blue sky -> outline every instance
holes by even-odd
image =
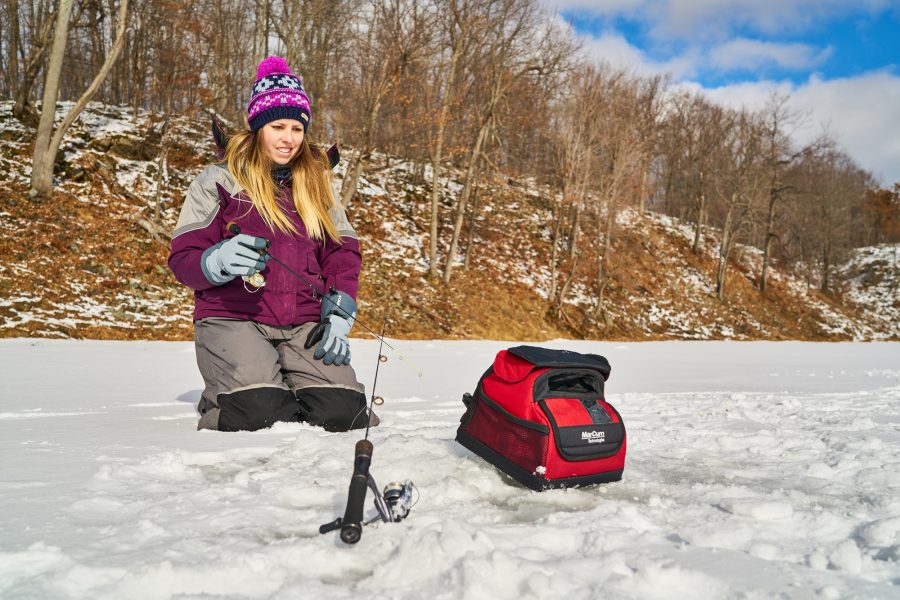
[[[789,95],[795,108],[809,116],[796,136],[800,142],[827,129],[858,162],[886,185],[900,180],[900,0],[545,0],[578,34],[590,56],[644,73],[670,73],[677,84],[696,89],[718,102],[733,106],[761,107],[773,90]]]

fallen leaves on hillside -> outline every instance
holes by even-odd
[[[760,258],[754,248],[739,247],[727,274],[725,301],[717,300],[714,288],[717,239],[714,231],[704,230],[699,252],[691,252],[692,227],[655,212],[641,215],[629,207],[620,212],[610,255],[604,265],[608,276],[599,302],[596,253],[581,257],[568,299],[559,312],[548,303],[550,226],[553,191],[529,181],[517,181],[501,173],[488,173],[480,188],[474,228],[464,227],[458,264],[449,287],[428,277],[429,185],[409,162],[375,153],[347,212],[362,241],[364,260],[359,299],[361,321],[377,332],[386,318],[388,336],[410,338],[480,338],[514,340],[541,340],[565,337],[603,339],[898,339],[897,268],[861,259],[847,276],[851,284],[843,298],[820,294],[795,275],[775,270],[765,296],[754,286]],[[163,136],[160,120],[145,112],[134,116],[128,109],[92,104],[68,134],[55,170],[60,181],[50,199],[34,201],[27,199],[31,133],[11,118],[9,103],[0,103],[0,182],[6,192],[0,200],[0,253],[8,259],[0,264],[0,336],[175,340],[191,338],[192,292],[176,282],[166,265],[167,241],[191,178],[213,158],[207,132],[199,120],[177,119],[168,123],[168,136]],[[441,253],[448,246],[453,200],[461,187],[460,172],[449,164],[441,196]],[[588,225],[584,233],[596,248],[600,237]],[[336,169],[338,186],[347,163]],[[165,165],[159,159],[163,144],[167,148]],[[468,268],[461,262],[468,248]],[[368,335],[358,326],[353,335]]]

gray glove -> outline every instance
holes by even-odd
[[[236,277],[253,275],[263,269],[268,258],[268,254],[261,255],[259,251],[267,249],[269,243],[266,239],[244,234],[240,234],[223,241],[207,249],[201,257],[201,268],[206,278],[213,284],[221,285],[230,281]]]
[[[348,335],[355,320],[356,310],[356,303],[352,297],[342,292],[333,291],[323,298],[320,321],[313,329],[308,336],[305,345],[307,349],[318,343],[314,353],[314,358],[323,360],[326,365],[349,365],[351,356]]]

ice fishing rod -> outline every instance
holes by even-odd
[[[356,443],[354,453],[354,467],[348,491],[348,496],[344,516],[322,525],[319,529],[320,534],[325,534],[340,528],[340,540],[349,545],[355,544],[361,539],[363,527],[380,519],[384,522],[399,522],[407,516],[418,497],[418,490],[410,479],[403,483],[395,482],[389,483],[381,494],[370,471],[373,449],[373,444],[368,440],[373,406],[383,404],[383,399],[375,394],[380,363],[388,359],[382,354],[385,324],[383,321],[380,340],[378,361],[376,367],[369,406],[365,437]],[[372,490],[374,503],[378,515],[369,521],[363,521],[365,499],[368,488]],[[416,499],[412,499],[415,491]]]
[[[400,352],[380,335],[364,324],[359,319],[348,314],[344,308],[328,295],[319,290],[313,283],[273,255],[268,250],[271,244],[270,240],[263,238],[265,242],[265,248],[258,249],[239,242],[241,246],[257,252],[264,258],[268,257],[309,287],[313,292],[314,298],[319,297],[330,302],[344,318],[353,318],[355,323],[359,325],[395,353],[399,360],[409,360]],[[236,236],[241,234],[241,228],[237,223],[231,221],[226,224],[226,229]],[[257,288],[264,284],[264,279],[260,285],[255,285],[252,275],[245,279]],[[422,372],[410,362],[410,366],[417,372],[418,377],[422,378]],[[336,291],[332,286],[331,291]]]

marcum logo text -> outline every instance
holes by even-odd
[[[581,439],[589,442],[587,443],[603,443],[605,440],[605,432],[601,431],[583,431],[581,434]]]

